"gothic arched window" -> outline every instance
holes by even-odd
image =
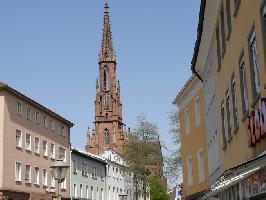
[[[104,109],[107,110],[109,109],[110,100],[109,93],[106,93],[104,96]]]
[[[104,89],[105,90],[109,91],[110,89],[110,84],[108,83],[110,83],[109,79],[109,75],[107,65],[104,70],[104,81],[103,79],[104,87],[103,85]]]
[[[104,143],[106,144],[110,144],[110,134],[108,129],[105,129],[104,132]]]

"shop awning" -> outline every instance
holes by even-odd
[[[266,151],[264,152],[258,156],[242,164],[225,171],[221,177],[211,185],[207,192],[203,195],[201,199],[205,200],[218,195],[220,192],[225,190],[240,182],[256,172],[266,166]]]

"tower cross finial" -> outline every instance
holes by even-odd
[[[113,50],[112,37],[111,28],[109,14],[109,8],[108,3],[105,3],[104,10],[105,8],[104,15],[103,25],[102,42],[101,49],[99,55],[99,62],[107,61],[111,61],[115,62],[116,61],[116,57],[114,49]]]

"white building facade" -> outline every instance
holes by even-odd
[[[106,159],[107,163],[106,176],[106,200],[121,200],[119,199],[133,200],[134,198],[134,193],[133,174],[131,173],[127,173],[123,171],[123,168],[124,162],[121,156],[118,155],[118,154],[111,150],[106,150],[108,151],[103,152],[102,157]]]

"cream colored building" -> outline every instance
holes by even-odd
[[[50,168],[54,163],[56,159],[62,159],[68,164],[70,164],[69,158],[70,156],[70,129],[74,124],[45,107],[5,84],[0,82],[0,199],[25,200],[31,199],[32,200],[38,199],[48,200],[51,196],[55,194],[56,183],[52,176]],[[65,181],[62,185],[61,190],[62,197],[67,199],[70,197],[69,184],[69,172]]]
[[[208,187],[209,183],[208,166],[208,160],[206,140],[205,129],[205,120],[204,97],[204,90],[203,85],[198,78],[193,74],[178,94],[173,103],[178,106],[179,110],[180,132],[181,146],[183,185],[183,192],[185,200],[199,199],[200,196],[205,192]]]
[[[204,196],[205,199],[213,197],[224,199],[264,199],[266,187],[265,168],[266,158],[265,154],[266,146],[266,141],[264,136],[266,132],[266,105],[265,101],[266,93],[265,87],[266,75],[266,10],[266,0],[202,0],[196,46],[193,58],[192,67],[194,74],[204,81],[205,73],[204,68],[207,55],[213,55],[213,65],[216,70],[214,74],[214,79],[217,117],[217,132],[219,139],[219,144],[220,168],[222,175],[210,185],[209,192]]]

